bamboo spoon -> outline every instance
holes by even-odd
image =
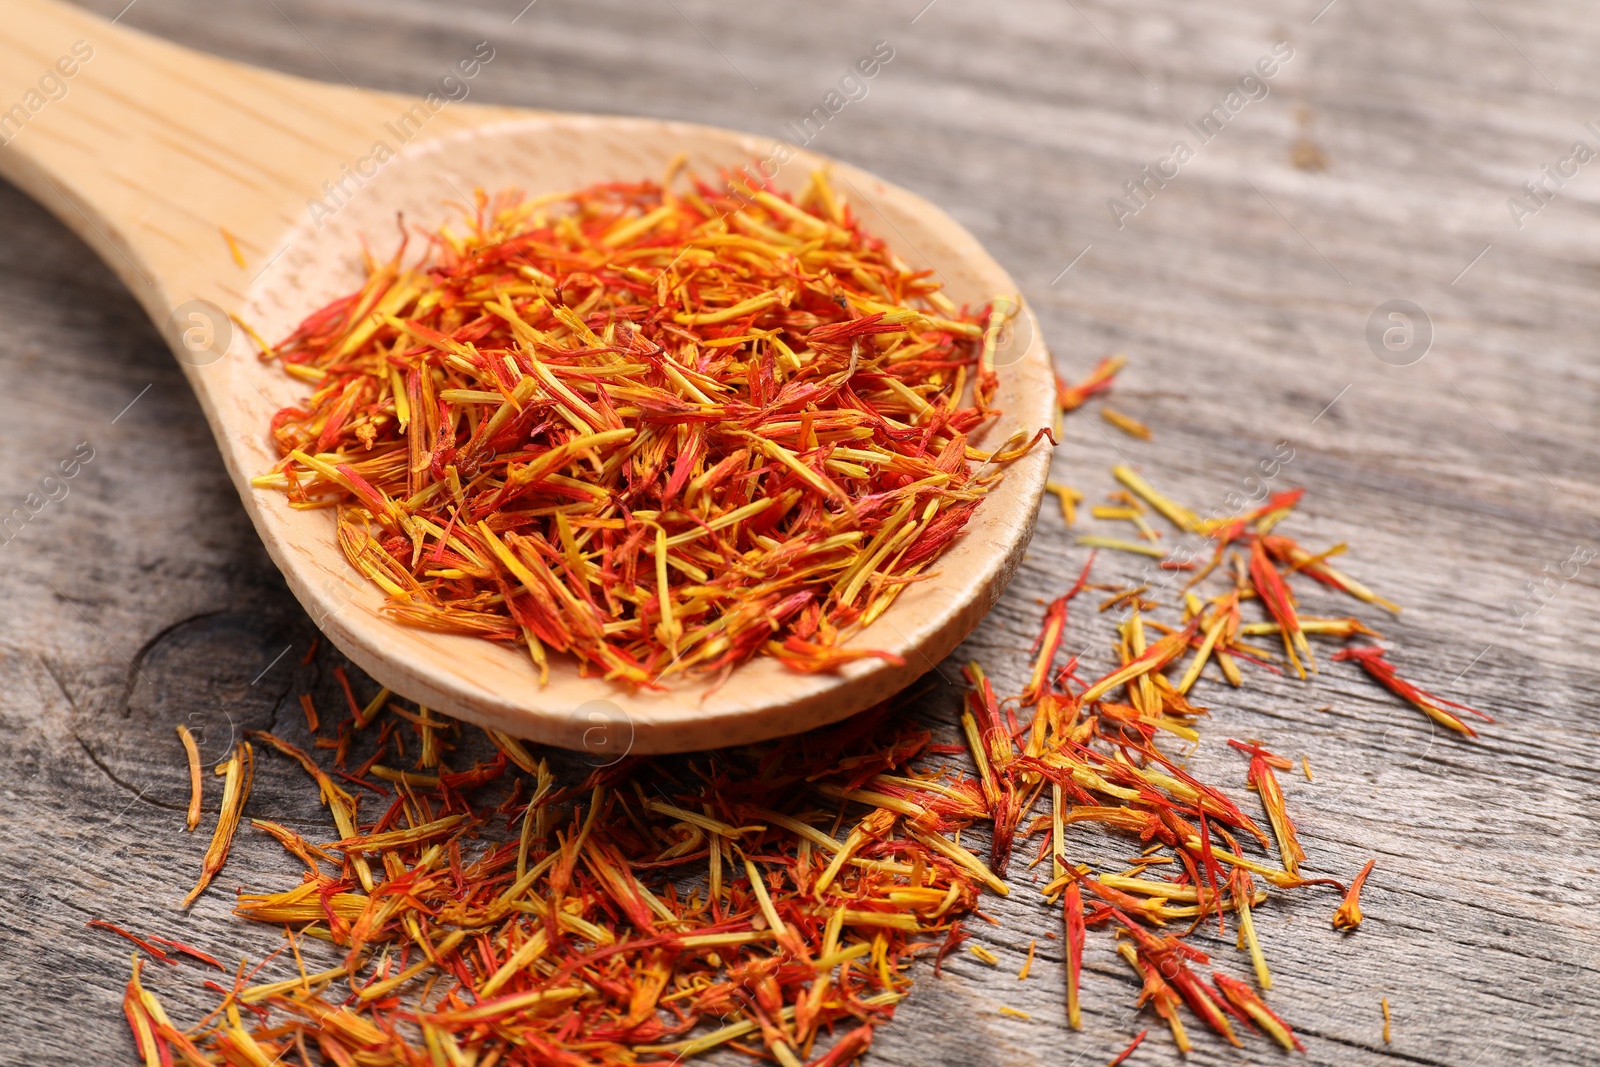
[[[914,585],[852,645],[894,651],[906,666],[864,659],[835,674],[801,676],[762,656],[735,671],[724,684],[685,678],[661,693],[634,693],[560,663],[542,688],[525,656],[482,640],[409,630],[378,615],[382,595],[348,565],[336,543],[329,513],[291,511],[281,493],[253,491],[247,481],[277,461],[266,430],[272,413],[307,390],[258,356],[229,313],[276,340],[310,311],[359,284],[361,239],[385,255],[396,237],[396,212],[429,230],[457,216],[474,189],[519,186],[535,194],[658,175],[681,152],[702,175],[767,158],[770,140],[692,124],[444,103],[318,83],[220,60],[114,25],[55,0],[10,0],[0,33],[0,172],[54,212],[113,268],[155,321],[182,363],[247,511],[294,594],[333,643],[383,685],[419,702],[514,735],[588,752],[597,760],[755,741],[835,721],[891,695],[937,664],[978,624],[1009,580],[1031,535],[1048,469],[1049,451],[1040,447],[1015,464],[926,582]],[[814,168],[826,165],[864,223],[909,263],[938,270],[957,303],[1016,293],[1016,286],[970,234],[930,203],[860,170],[798,150],[774,180],[798,189]],[[1015,430],[1049,425],[1054,412],[1050,359],[1026,308],[1002,357],[997,403],[1007,414],[980,444],[991,447]]]

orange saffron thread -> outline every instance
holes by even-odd
[[[1354,930],[1364,919],[1359,903],[1360,894],[1367,878],[1376,864],[1376,858],[1369,860],[1357,876],[1353,879],[1347,892],[1334,914],[1332,924],[1335,929],[1343,931]]]
[[[195,739],[186,725],[180,723],[176,729],[184,748],[188,765],[190,781],[190,799],[186,815],[186,829],[191,832],[198,826],[202,816],[202,778],[200,757]]]

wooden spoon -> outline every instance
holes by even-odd
[[[774,143],[756,136],[684,123],[491,107],[449,101],[444,92],[426,100],[318,83],[209,57],[110,23],[54,0],[9,0],[0,33],[0,172],[54,212],[112,267],[152,317],[181,361],[247,511],[294,594],[335,645],[390,690],[477,723],[611,761],[625,754],[681,751],[755,741],[836,721],[900,690],[940,661],[977,625],[1008,582],[1031,535],[1048,469],[1049,449],[1038,448],[1014,464],[927,581],[912,586],[850,645],[895,651],[906,665],[860,660],[835,674],[803,675],[758,657],[725,680],[685,679],[661,693],[634,693],[561,664],[542,688],[525,656],[482,640],[433,634],[392,624],[377,613],[383,596],[350,567],[337,546],[329,513],[291,511],[281,493],[254,491],[247,482],[278,460],[266,430],[272,413],[308,390],[259,357],[229,313],[276,340],[312,310],[359,285],[363,237],[385,255],[397,237],[396,214],[430,229],[456,218],[475,190],[519,186],[535,194],[660,175],[680,152],[701,175],[769,158]],[[970,234],[930,203],[857,169],[798,149],[774,179],[781,187],[800,189],[814,168],[826,166],[860,218],[910,264],[936,269],[958,304],[1017,293],[1015,284]],[[1054,396],[1050,360],[1030,311],[1023,307],[1001,355],[998,405],[1007,413],[981,444],[993,446],[1014,431],[1051,425]],[[472,55],[454,85],[467,82]]]

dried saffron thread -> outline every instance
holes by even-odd
[[[1306,1051],[1303,1045],[1279,1016],[1272,1012],[1250,988],[1242,982],[1220,973],[1213,973],[1213,979],[1226,1001],[1241,1012],[1255,1025],[1274,1039],[1287,1051]]]
[[[225,228],[218,229],[226,244],[233,260],[240,269],[247,269],[248,265],[236,238]]]
[[[1102,359],[1085,379],[1077,383],[1069,383],[1057,375],[1057,403],[1064,413],[1069,413],[1080,407],[1093,396],[1109,390],[1117,374],[1126,364],[1126,357],[1120,354]]]
[[[1103,420],[1130,436],[1147,441],[1152,440],[1152,434],[1148,426],[1136,419],[1108,407],[1102,407],[1100,413]]]
[[[315,392],[273,417],[272,434],[283,460],[252,484],[285,492],[294,508],[333,508],[341,547],[352,566],[387,594],[386,615],[408,625],[522,646],[544,676],[550,650],[573,654],[585,669],[640,687],[681,672],[718,672],[764,652],[801,671],[830,670],[875,652],[840,644],[875,619],[951,544],[1008,465],[1035,444],[1019,435],[984,453],[972,441],[995,422],[996,372],[981,358],[994,307],[956,308],[929,271],[912,270],[865,230],[819,172],[799,199],[761,187],[739,202],[698,180],[683,194],[653,182],[601,184],[563,197],[479,196],[466,233],[436,233],[421,266],[369,261],[365,285],[314,313],[268,354]]]
[[[1143,1042],[1148,1034],[1148,1030],[1142,1030],[1125,1048],[1106,1064],[1106,1067],[1116,1067],[1128,1059]]]
[[[309,731],[314,734],[318,732],[320,725],[319,717],[310,694],[301,694],[299,699]]]
[[[176,729],[184,748],[188,766],[190,782],[190,799],[186,814],[186,829],[192,832],[198,825],[202,817],[202,780],[201,763],[197,745],[192,733],[185,724],[179,724]]]
[[[1295,875],[1306,857],[1293,822],[1288,814],[1285,799],[1273,769],[1274,765],[1283,768],[1293,767],[1292,762],[1273,755],[1258,745],[1241,743],[1230,739],[1229,745],[1251,756],[1247,784],[1257,792],[1266,811],[1279,847],[1280,860],[1288,874]]]
[[[1047,483],[1047,490],[1057,496],[1064,523],[1068,526],[1074,525],[1076,521],[1076,506],[1083,501],[1083,493],[1063,483],[1051,481]]]
[[[1351,883],[1349,889],[1333,916],[1332,924],[1335,929],[1346,931],[1355,929],[1364,919],[1359,903],[1359,897],[1365,882],[1375,866],[1376,858],[1369,860]]]
[[[1370,647],[1344,649],[1334,654],[1335,660],[1354,660],[1372,677],[1385,687],[1425,713],[1429,718],[1454,731],[1475,738],[1477,733],[1448,708],[1454,708],[1477,716],[1487,722],[1494,722],[1492,718],[1467,706],[1440,698],[1400,678],[1385,658],[1383,650],[1375,645]]]
[[[147,940],[111,923],[101,920],[91,920],[86,923],[87,927],[103,929],[123,938],[147,952],[153,957],[164,963],[176,965],[177,961],[168,956],[163,950]]]

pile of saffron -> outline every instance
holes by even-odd
[[[676,193],[677,168],[662,182],[610,183],[551,198],[480,194],[466,232],[439,231],[419,264],[368,261],[365,285],[309,316],[284,342],[262,350],[315,392],[271,420],[282,461],[252,484],[287,493],[292,507],[336,509],[338,541],[351,564],[387,594],[385,613],[403,624],[523,647],[546,678],[551,650],[575,656],[584,671],[647,688],[674,674],[723,672],[763,652],[800,671],[830,670],[861,656],[896,656],[840,643],[882,614],[909,583],[922,580],[1010,462],[1032,445],[1020,434],[984,452],[970,442],[995,420],[997,310],[953,305],[930,270],[913,270],[863,227],[820,172],[797,199],[771,188],[719,189],[693,178]]]
[[[296,886],[238,895],[235,913],[282,929],[285,943],[258,963],[230,968],[184,942],[92,922],[138,946],[123,1008],[146,1066],[242,1064],[436,1065],[559,1064],[572,1067],[674,1063],[724,1047],[789,1067],[842,1067],[860,1058],[911,988],[913,959],[931,955],[933,976],[958,947],[990,967],[1001,962],[968,924],[985,891],[1005,895],[1017,845],[1035,836],[1035,889],[1060,916],[1057,960],[1035,968],[1035,939],[1017,978],[1059,982],[1068,1026],[1081,1029],[1088,932],[1103,931],[1130,971],[1138,1005],[1163,1020],[1180,1052],[1193,1048],[1185,1018],[1238,1047],[1252,1034],[1294,1051],[1303,1044],[1267,1001],[1274,980],[1254,924],[1280,893],[1328,885],[1342,895],[1324,936],[1346,936],[1364,921],[1359,897],[1375,860],[1347,882],[1312,874],[1278,774],[1296,765],[1255,739],[1227,739],[1239,758],[1235,793],[1254,792],[1260,815],[1188,771],[1170,739],[1195,744],[1208,710],[1189,698],[1205,675],[1237,688],[1251,669],[1308,676],[1318,669],[1310,639],[1380,638],[1359,619],[1302,616],[1291,582],[1306,578],[1393,612],[1400,609],[1343,573],[1277,530],[1300,502],[1301,491],[1273,494],[1252,511],[1208,519],[1163,495],[1131,467],[1115,467],[1119,488],[1094,517],[1134,525],[1140,538],[1100,546],[1134,551],[1162,541],[1149,512],[1215,547],[1204,566],[1158,551],[1167,574],[1193,574],[1166,606],[1151,586],[1092,583],[1093,554],[1072,587],[1046,606],[1027,678],[1003,700],[982,665],[969,663],[955,745],[901,711],[922,694],[876,707],[834,727],[760,745],[674,758],[629,758],[576,775],[552,769],[553,758],[493,730],[484,737],[382,690],[363,704],[342,669],[334,668],[349,714],[328,725],[309,694],[301,698],[314,753],[331,752],[332,768],[282,736],[255,732],[216,770],[226,781],[192,901],[222,869],[247,805],[256,757],[298,763],[328,810],[334,839],[318,844],[264,817],[248,820],[305,868]],[[217,968],[218,1008],[192,1026],[174,1025],[147,978],[143,961]],[[1453,704],[1402,679],[1379,645],[1358,645],[1335,652],[1442,726],[1471,736]],[[1063,657],[1069,632],[1116,609],[1112,669],[1088,681],[1077,656]],[[1108,361],[1083,385],[1061,387],[1064,411],[1107,389],[1118,367]],[[1232,975],[1188,937],[1214,920],[1220,943],[1238,950]],[[199,812],[203,780],[194,743],[181,732]],[[336,946],[337,965],[307,967],[312,943]],[[1111,593],[1093,614],[1068,610],[1088,589]],[[1065,514],[1084,494],[1056,485]],[[1141,1031],[1112,1063],[1131,1057],[1147,1034]],[[1223,587],[1204,599],[1194,589],[1205,578]],[[987,838],[985,858],[962,839]]]

